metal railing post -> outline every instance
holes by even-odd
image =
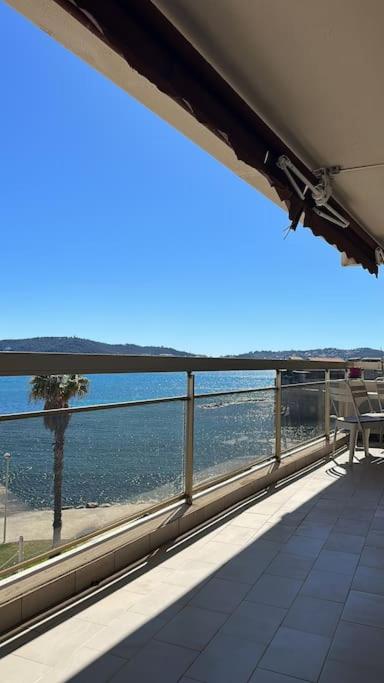
[[[282,401],[281,393],[282,389],[281,376],[281,370],[277,369],[275,379],[275,456],[278,462],[281,458],[281,423]]]
[[[20,563],[24,561],[24,540],[23,536],[19,536],[18,555],[18,562]]]
[[[324,405],[324,418],[325,436],[328,443],[330,439],[330,415],[331,411],[330,392],[330,370],[326,368],[325,373],[325,382]]]
[[[3,544],[7,543],[6,542],[7,530],[7,522],[8,502],[8,498],[9,476],[9,470],[11,455],[10,453],[5,453],[3,457],[5,464],[5,495],[4,510],[3,533]]]
[[[195,388],[195,378],[192,372],[189,371],[187,379],[187,394],[186,411],[185,434],[185,451],[184,474],[185,478],[184,489],[187,504],[192,505],[193,477],[193,466],[194,444],[194,410]]]

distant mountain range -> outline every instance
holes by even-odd
[[[191,356],[196,355],[169,347],[157,346],[143,346],[132,344],[111,344],[75,337],[34,337],[36,338],[0,340],[0,351],[40,352],[82,353],[105,354],[118,354],[141,355]],[[271,359],[285,359],[294,357],[305,358],[337,358],[341,359],[356,358],[381,358],[383,354],[381,350],[368,347],[345,349],[331,347],[306,350],[293,349],[281,351],[270,351],[266,350],[252,351],[234,356],[240,358]]]
[[[294,349],[278,351],[269,351],[265,350],[257,351],[252,351],[242,354],[240,354],[236,357],[243,358],[268,359],[286,359],[294,357],[305,358],[303,359],[316,358],[341,359],[345,360],[351,358],[382,358],[384,352],[380,349],[375,349],[368,347],[364,347],[349,349],[343,349],[330,347],[328,348],[319,348],[307,350],[300,350]]]
[[[37,337],[33,338],[0,340],[0,351],[38,352],[75,353],[108,354],[151,355],[184,356],[192,356],[192,354],[169,347],[157,346],[141,346],[133,344],[112,344],[74,337]]]

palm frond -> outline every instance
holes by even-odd
[[[70,400],[75,397],[82,397],[87,394],[89,387],[89,380],[84,376],[77,374],[71,374],[69,375],[39,375],[32,378],[31,381],[30,400],[36,401],[43,400],[45,410],[68,407]]]

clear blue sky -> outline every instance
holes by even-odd
[[[145,108],[1,2],[0,7],[1,97],[1,268],[0,272],[1,298],[0,338],[52,335],[74,335],[112,342],[168,345],[196,353],[227,354],[259,349],[311,348],[322,346],[381,346],[383,342],[383,283],[359,268],[341,268],[339,253],[303,227],[283,241],[283,231],[288,223],[286,214]]]

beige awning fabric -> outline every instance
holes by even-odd
[[[378,35],[371,18],[369,27],[363,20],[369,9],[354,0],[324,1],[321,6],[302,0],[249,3],[245,0],[222,0],[218,2],[181,0],[171,3],[161,0],[131,0],[125,3],[114,0],[56,0],[58,4],[69,12],[117,53],[134,69],[187,111],[229,146],[240,160],[261,174],[286,205],[293,230],[300,222],[346,254],[346,261],[358,263],[377,275],[377,249],[382,246],[379,220],[372,208],[364,213],[364,200],[357,181],[351,185],[352,173],[340,173],[333,180],[335,191],[329,201],[329,206],[346,220],[348,227],[342,228],[318,213],[318,208],[310,192],[301,198],[277,163],[284,154],[313,185],[319,181],[312,171],[320,166],[346,165],[351,162],[352,154],[344,155],[340,138],[344,139],[344,148],[354,150],[361,161],[364,144],[356,144],[356,137],[368,137],[369,119],[361,120],[360,128],[351,126],[350,119],[356,117],[352,107],[345,105],[340,121],[340,100],[349,93],[353,76],[340,80],[340,65],[334,63],[333,48],[343,62],[362,49],[342,29],[340,5],[346,10],[344,20],[349,27],[351,12],[355,23],[362,18],[362,32],[376,44]],[[373,0],[367,0],[369,4],[384,16],[384,6]],[[375,202],[381,201],[381,186],[376,182]],[[350,64],[361,79],[362,74],[355,59]],[[354,98],[360,100],[360,92],[355,87]],[[382,93],[370,92],[372,96],[383,97]],[[371,76],[368,87],[375,87]],[[380,139],[376,137],[379,157]],[[329,6],[329,14],[325,12],[324,5]],[[367,194],[372,198],[371,186]],[[367,190],[367,181],[361,185]]]

